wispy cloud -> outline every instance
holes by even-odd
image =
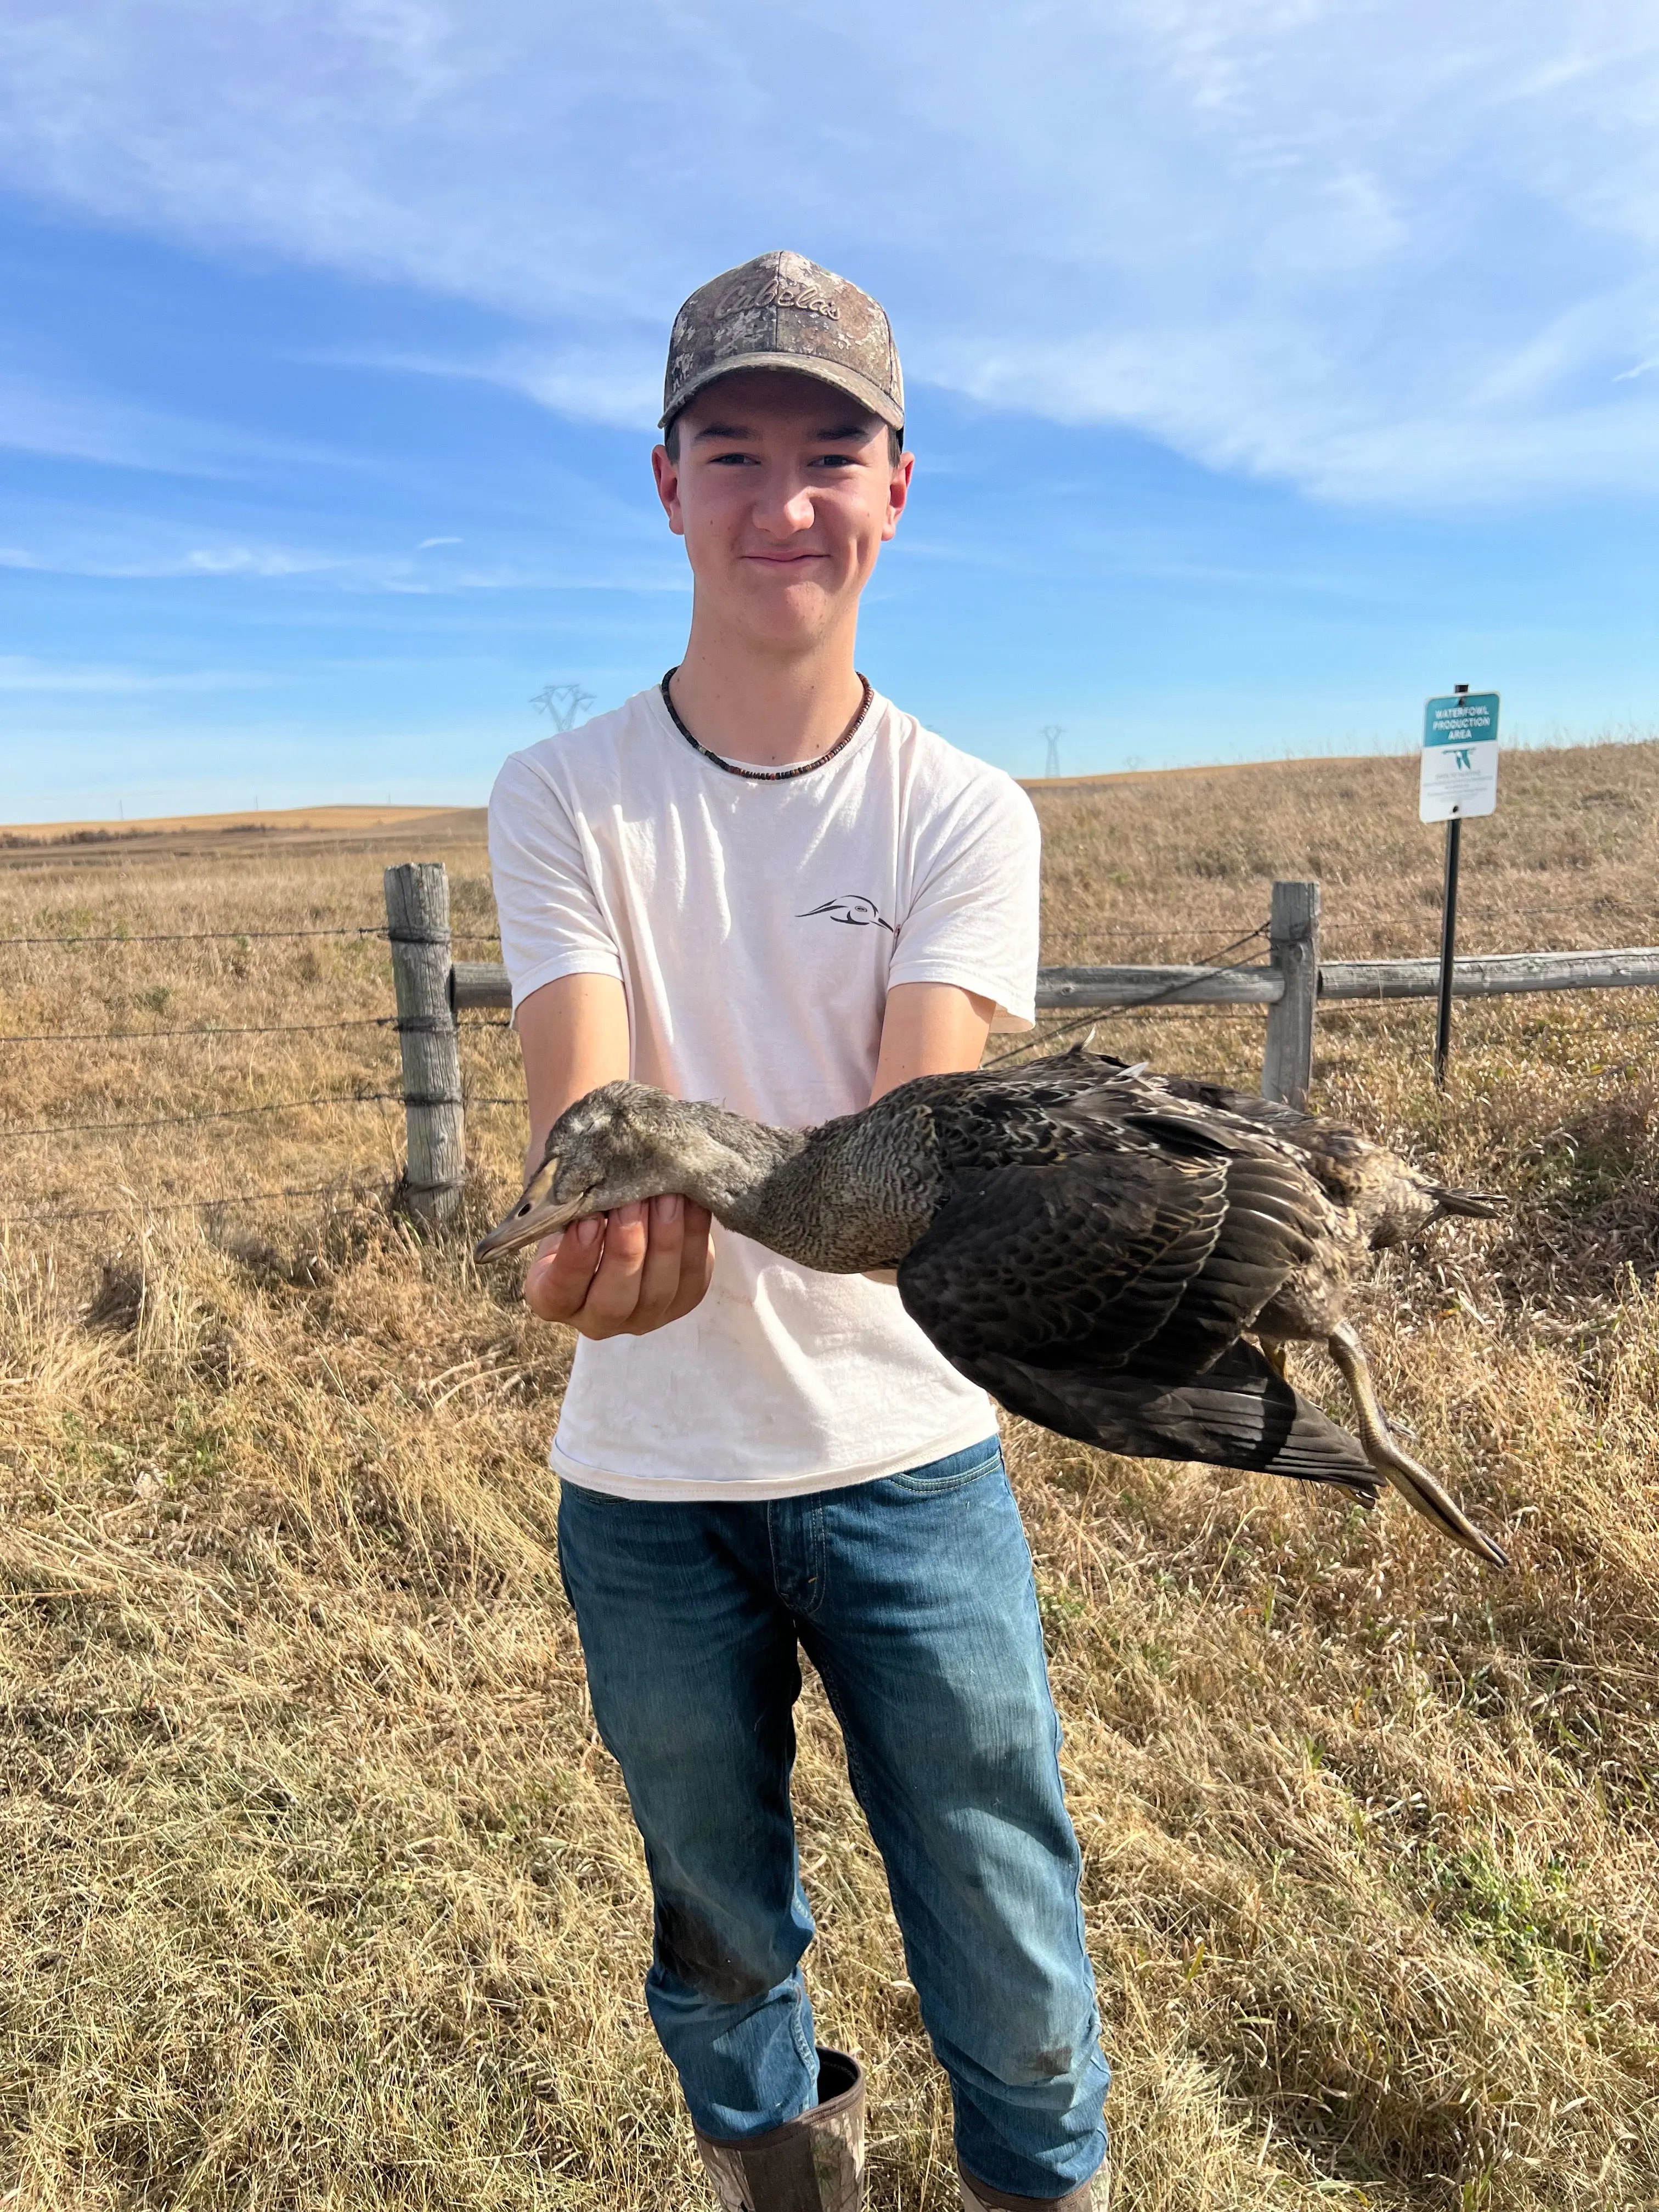
[[[96,532],[49,548],[0,547],[0,569],[118,581],[288,582],[349,593],[438,598],[506,592],[529,592],[680,596],[690,591],[689,580],[679,564],[586,557],[580,562],[505,558],[456,562],[436,568],[402,552],[344,554],[271,544],[224,544],[190,546],[147,542],[130,527],[108,538]],[[460,544],[457,538],[434,541],[439,545]]]
[[[31,657],[0,655],[0,693],[85,695],[130,695],[214,692],[267,689],[276,679],[263,672],[246,671],[200,670],[173,672],[146,671],[120,665],[78,665],[55,663]]]
[[[228,479],[299,463],[350,465],[350,455],[299,441],[249,433],[231,424],[147,407],[88,385],[57,367],[0,366],[0,448],[52,459],[85,460],[124,469],[185,477]]]
[[[1154,0],[1010,9],[990,0],[842,0],[829,39],[812,11],[732,0],[711,40],[705,16],[665,0],[605,11],[551,10],[515,0],[283,0],[252,12],[155,0],[13,0],[0,29],[0,176],[110,223],[416,286],[504,310],[526,335],[481,364],[404,356],[406,368],[487,376],[572,416],[649,425],[666,318],[692,282],[761,246],[788,242],[866,279],[890,300],[915,380],[1066,421],[1129,424],[1212,467],[1281,479],[1335,500],[1420,502],[1659,481],[1659,434],[1639,382],[1653,352],[1659,210],[1659,20],[1645,0]]]
[[[472,353],[363,346],[314,350],[304,357],[319,364],[493,385],[580,419],[632,429],[654,422],[659,404],[664,327],[641,319],[618,317],[623,327],[612,332],[607,343],[517,343]]]
[[[495,380],[558,411],[617,427],[636,428],[653,424],[661,406],[663,327],[633,332],[631,343],[617,343],[607,348],[587,346],[513,349],[501,356],[494,368]]]
[[[126,580],[234,578],[280,579],[327,576],[349,572],[355,564],[337,555],[277,546],[230,544],[189,546],[132,545],[131,529],[123,532],[127,544],[100,538],[48,549],[0,548],[0,567],[43,573]]]

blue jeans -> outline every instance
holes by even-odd
[[[970,2172],[1003,2191],[1040,2198],[1062,2197],[1092,2174],[1105,2154],[1103,2105],[1109,2083],[1079,1898],[1080,1861],[1058,1773],[1060,1732],[1048,1687],[1029,1552],[994,1438],[928,1466],[866,1484],[765,1504],[659,1503],[620,1499],[564,1484],[558,1517],[562,1577],[577,1619],[601,1738],[619,1762],[647,1853],[656,1909],[647,2002],[698,2128],[727,2141],[763,2133],[816,2102],[814,2024],[799,1964],[815,1929],[799,1875],[789,1790],[800,1644],[817,1668],[843,1733],[849,1776],[883,1858],[926,2028],[953,2086],[957,2150]]]

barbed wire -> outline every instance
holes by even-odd
[[[76,1133],[125,1132],[255,1117],[263,1115],[313,1109],[386,1103],[424,1105],[440,1102],[410,1098],[402,1091],[383,1091],[321,1095],[305,1098],[268,1102],[238,1109],[210,1109],[170,1115],[119,1121],[58,1122],[18,1128],[0,1124],[0,1139],[41,1138]],[[465,1094],[457,1102],[465,1108],[525,1107],[526,1099]]]
[[[325,1033],[370,1027],[403,1031],[423,1030],[428,1025],[423,1018],[407,1023],[398,1015],[308,1024],[252,1024],[171,1030],[145,1030],[104,1032],[61,1032],[0,1034],[0,1043],[100,1042],[207,1040],[227,1036]],[[465,1021],[456,1020],[457,1031],[511,1028],[511,1021],[490,1019]]]
[[[386,924],[293,930],[253,929],[163,933],[79,933],[0,937],[0,951],[13,946],[69,946],[198,942],[242,943],[318,939],[387,940],[391,933]],[[500,944],[500,933],[451,931],[451,942]]]
[[[236,931],[155,933],[77,933],[52,935],[32,935],[0,938],[0,951],[11,946],[120,945],[217,941],[238,943],[284,939],[386,938],[386,926],[287,930],[246,929]]]
[[[1191,988],[1194,977],[1185,975],[1141,996],[1109,1007],[1090,1009],[981,1065],[991,1068],[1031,1049],[1034,1044],[1047,1044],[1085,1025],[1093,1026],[1129,1012],[1152,1008]],[[1217,974],[1231,974],[1251,964],[1248,959],[1221,965],[1226,955],[1269,939],[1271,924],[1263,923],[1218,951],[1209,960],[1191,963]]]
[[[1085,941],[1109,939],[1122,941],[1176,941],[1182,939],[1192,924],[1190,917],[1178,927],[1152,927],[1138,928],[1119,927],[1087,928],[1079,932],[1079,936]],[[1230,926],[1242,918],[1231,915],[1225,922],[1218,921],[1212,926],[1216,927]]]
[[[161,933],[82,933],[0,937],[0,951],[13,947],[117,945],[208,942],[245,943],[310,939],[387,939],[389,929],[382,925],[320,929],[214,931]],[[1165,942],[1178,939],[1182,933],[1174,928],[1112,927],[1088,931],[1090,939],[1142,942]],[[501,945],[500,933],[452,931],[453,943]]]
[[[0,951],[10,947],[76,946],[202,942],[248,943],[318,939],[387,939],[391,933],[386,924],[298,929],[246,928],[238,930],[170,932],[81,932],[0,937]],[[1659,908],[1602,893],[1573,903],[1486,908],[1462,902],[1459,912],[1466,921],[1499,921],[1620,911],[1659,920]],[[1093,940],[1165,942],[1180,938],[1182,931],[1152,927],[1134,927],[1113,924],[1088,929],[1083,934]],[[500,945],[500,932],[453,930],[449,933],[453,943]],[[1410,928],[1425,918],[1421,915],[1358,925],[1379,934],[1395,927]],[[1187,921],[1204,927],[1225,926],[1236,917],[1189,915]]]
[[[1659,909],[1604,893],[1571,904],[1465,909],[1460,896],[1460,918],[1467,912],[1470,919],[1502,920],[1587,914],[1613,909],[1653,916]]]
[[[1588,921],[1615,913],[1659,923],[1659,907],[1639,906],[1632,902],[1601,897],[1573,905],[1474,909],[1460,902],[1460,923],[1493,924],[1549,916],[1578,918]],[[1344,957],[1330,951],[1331,941],[1346,945],[1360,940],[1373,945],[1402,935],[1409,937],[1438,927],[1437,914],[1422,913],[1358,922],[1326,918],[1322,953],[1331,959]],[[1097,928],[1079,932],[1080,944],[1071,954],[1073,963],[1083,965],[1087,945],[1104,940],[1166,944],[1181,941],[1192,918],[1180,929]],[[1404,954],[1396,957],[1437,957],[1437,944],[1431,944],[1422,956]],[[1057,951],[1049,952],[1049,964],[1062,964]],[[1459,957],[1476,957],[1462,951]]]
[[[1394,932],[1385,927],[1368,932],[1338,931],[1321,944],[1321,965],[1341,965],[1357,959],[1438,961],[1440,949],[1437,939],[1425,942],[1419,936],[1413,950],[1407,932]],[[1456,956],[1459,965],[1480,958],[1518,957],[1539,952],[1545,949],[1525,945],[1502,951],[1489,943],[1474,945],[1461,938]],[[1649,949],[1632,946],[1608,946],[1600,943],[1577,945],[1556,944],[1547,949],[1549,955],[1567,957]],[[1401,937],[1408,937],[1405,949],[1395,949]]]
[[[173,1200],[161,1200],[134,1197],[128,1206],[59,1209],[22,1214],[0,1215],[0,1228],[72,1219],[118,1218],[131,1213],[135,1207],[148,1212],[171,1212],[210,1210],[225,1206],[246,1206],[332,1195],[357,1195],[349,1188],[333,1183],[304,1188],[284,1188],[275,1191],[232,1194],[219,1197]]]
[[[1659,921],[1659,906],[1619,898],[1610,894],[1597,894],[1585,900],[1563,905],[1474,907],[1460,896],[1459,922],[1504,922],[1514,920],[1568,916],[1591,919],[1616,913]],[[1081,944],[1104,939],[1152,941],[1177,941],[1188,927],[1220,927],[1231,925],[1237,916],[1202,916],[1188,912],[1178,928],[1131,928],[1119,926],[1083,927],[1075,933]],[[1325,915],[1323,921],[1326,932],[1385,933],[1390,931],[1438,927],[1438,893],[1435,904],[1409,914],[1351,922]]]
[[[398,1018],[369,1018],[310,1024],[255,1024],[171,1030],[143,1030],[104,1032],[57,1032],[0,1035],[0,1043],[107,1042],[164,1041],[183,1039],[209,1040],[222,1036],[334,1032],[360,1028],[396,1026]]]

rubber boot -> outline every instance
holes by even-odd
[[[865,2082],[860,2066],[848,2055],[819,2045],[818,2104],[800,2116],[763,2135],[733,2142],[717,2141],[696,2130],[697,2148],[723,2212],[861,2212],[863,2196]]]
[[[1108,2184],[1106,2169],[1103,2166],[1093,2178],[1062,2197],[1039,2199],[994,2189],[972,2177],[958,2164],[962,2212],[1108,2212]]]

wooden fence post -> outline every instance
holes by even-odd
[[[1305,1107],[1311,1079],[1319,977],[1320,884],[1316,881],[1278,881],[1273,884],[1269,939],[1271,963],[1284,976],[1284,994],[1268,1011],[1261,1086],[1263,1097]]]
[[[465,1175],[465,1125],[458,1035],[449,995],[452,945],[447,872],[442,863],[410,863],[386,869],[384,887],[396,988],[407,1139],[406,1187],[410,1211],[434,1227],[442,1227],[459,1212]]]

